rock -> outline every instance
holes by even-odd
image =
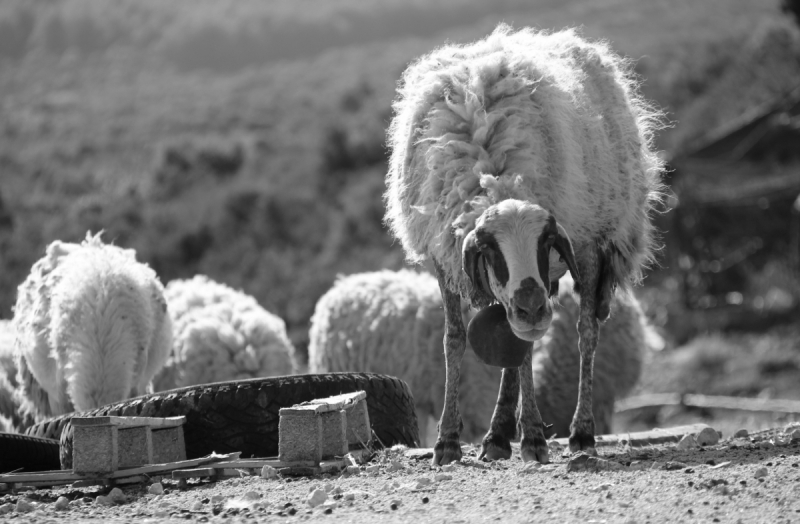
[[[205,505],[200,501],[197,501],[192,505],[191,510],[194,511],[202,511],[205,509]]]
[[[321,489],[316,489],[310,493],[306,501],[310,508],[314,508],[324,503],[327,499],[327,495],[325,491]]]
[[[727,495],[731,492],[727,485],[718,485],[714,487],[712,491],[716,494],[723,495]]]
[[[641,461],[634,461],[629,465],[628,469],[634,471],[638,471],[648,469],[647,463],[645,463]]]
[[[542,466],[539,462],[530,462],[525,464],[522,469],[518,473],[519,475],[530,474],[539,472]]]
[[[425,486],[429,485],[433,482],[430,478],[426,477],[418,477],[420,478],[416,479],[418,485],[419,484]]]
[[[763,449],[774,449],[775,447],[774,443],[769,441],[762,441],[758,443],[758,448]]]
[[[57,500],[54,505],[55,510],[65,510],[69,508],[69,506],[70,500],[63,496],[60,496]]]
[[[439,482],[443,481],[452,480],[452,475],[441,473],[434,475],[434,481]]]
[[[755,470],[754,477],[756,479],[765,477],[768,475],[768,471],[766,467],[761,467]]]
[[[799,440],[800,440],[800,429],[794,429],[791,433],[787,433],[792,441]]]
[[[725,461],[727,462],[722,462],[722,463],[711,466],[709,469],[721,469],[727,467],[731,465],[731,462],[729,461]]]
[[[334,488],[334,485],[331,483],[325,483],[322,488],[326,493],[330,493]]]
[[[13,511],[14,511],[14,505],[10,503],[6,503],[2,505],[0,505],[0,515],[4,515]]]
[[[625,469],[625,466],[617,462],[600,458],[584,452],[582,452],[568,461],[567,467],[567,471],[592,471],[596,472],[601,471],[609,471]]]
[[[166,519],[170,517],[170,512],[166,509],[161,508],[156,510],[153,515],[154,517],[162,519]]]
[[[681,439],[675,447],[680,450],[684,450],[693,449],[699,447],[698,443],[694,436],[690,434],[685,434]]]
[[[743,429],[739,429],[733,434],[733,438],[746,438],[750,435],[747,429],[741,428]]]
[[[278,479],[278,473],[275,468],[271,466],[266,465],[262,467],[261,473],[261,477],[265,479]]]
[[[605,491],[613,487],[613,484],[609,483],[604,483],[597,486],[588,489],[590,490],[588,491],[595,492]]]
[[[113,506],[114,504],[113,500],[110,497],[106,496],[100,495],[95,498],[94,504],[98,506]]]
[[[127,499],[123,491],[119,487],[115,487],[108,493],[107,497],[113,502],[117,504],[121,504],[125,503]]]
[[[451,464],[447,464],[449,465],[445,465],[441,467],[442,472],[451,472],[455,471],[455,465]]]
[[[669,461],[665,464],[663,469],[668,470],[666,471],[680,470],[684,469],[688,467],[689,466],[683,463],[673,461]]]
[[[32,511],[36,508],[33,504],[24,499],[19,498],[15,507],[15,511],[19,513],[27,513]]]
[[[226,499],[226,497],[222,495],[213,495],[210,500],[211,504],[218,504],[224,502]]]
[[[380,471],[380,467],[377,465],[370,465],[365,468],[365,471],[368,473],[377,473]]]
[[[241,497],[245,500],[251,500],[249,501],[256,500],[260,498],[261,498],[261,494],[255,491],[250,490],[252,491],[248,491]]]
[[[712,428],[706,427],[698,433],[695,437],[698,445],[703,446],[707,446],[717,444],[719,441],[719,433]]]
[[[162,485],[159,481],[155,483],[151,484],[149,488],[148,489],[148,493],[155,495],[159,495],[163,494],[164,490]]]
[[[345,472],[349,475],[356,475],[360,474],[360,470],[359,466],[355,466],[351,465],[346,467]]]

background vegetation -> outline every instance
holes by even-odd
[[[305,348],[309,318],[318,297],[329,287],[337,274],[403,266],[403,254],[382,226],[384,177],[386,166],[385,132],[397,78],[410,60],[445,41],[469,41],[487,34],[500,21],[549,29],[581,24],[586,36],[609,39],[614,47],[631,58],[644,81],[643,91],[666,111],[674,125],[660,137],[660,145],[669,155],[748,106],[771,99],[800,78],[797,28],[775,0],[493,0],[377,0],[367,3],[356,0],[215,0],[142,0],[94,1],[7,0],[0,5],[0,318],[11,318],[17,286],[53,239],[79,241],[88,230],[106,229],[105,239],[137,250],[139,258],[153,266],[165,282],[202,273],[252,294],[268,309],[284,318],[301,353]],[[665,326],[656,297],[647,304],[656,322]],[[744,94],[730,89],[737,84],[755,86]]]

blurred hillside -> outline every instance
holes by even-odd
[[[644,82],[644,92],[667,112],[675,127],[662,134],[661,146],[669,152],[727,118],[711,102],[732,82],[746,82],[747,59],[761,63],[758,41],[779,33],[797,43],[796,33],[774,1],[726,0],[539,0],[360,1],[356,0],[197,1],[5,1],[0,8],[0,318],[10,318],[18,284],[53,239],[78,241],[88,230],[106,229],[105,238],[135,249],[166,281],[202,273],[254,295],[266,308],[286,319],[292,339],[303,351],[313,305],[338,274],[403,266],[403,254],[382,227],[386,128],[397,78],[410,60],[447,40],[469,41],[489,33],[499,21],[548,28],[582,24],[587,37],[605,38],[633,61]],[[781,76],[770,88],[779,91],[799,75],[797,46],[790,45],[759,74]]]

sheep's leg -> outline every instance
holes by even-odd
[[[466,346],[466,334],[461,315],[460,296],[448,289],[444,271],[436,262],[434,266],[443,300],[445,316],[445,333],[444,337],[445,367],[446,373],[444,406],[438,428],[438,436],[434,448],[433,465],[444,465],[461,459],[460,435],[463,429],[463,424],[458,407],[458,386],[460,378],[460,369]]]
[[[486,458],[490,460],[509,459],[512,454],[510,442],[516,435],[516,417],[515,413],[517,408],[519,395],[519,368],[503,368],[497,403],[492,417],[489,430],[482,440],[482,451],[479,458]]]
[[[544,425],[539,411],[535,401],[532,365],[532,350],[528,349],[520,370],[521,382],[521,408],[519,420],[519,426],[521,430],[521,455],[524,462],[536,461],[546,465],[549,461],[548,447],[544,432]]]
[[[579,387],[577,407],[570,427],[571,433],[569,439],[570,450],[574,452],[583,450],[595,453],[595,426],[592,409],[593,403],[593,391],[592,393],[594,355],[598,340],[599,325],[598,318],[603,320],[608,316],[610,303],[614,288],[613,274],[610,267],[606,262],[606,254],[597,249],[588,249],[579,257],[581,261],[579,269],[581,278],[580,295],[580,308],[578,325],[580,362]]]

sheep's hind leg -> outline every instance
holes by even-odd
[[[535,400],[532,366],[532,350],[528,349],[520,370],[521,380],[521,393],[522,399],[519,423],[521,430],[521,455],[524,462],[535,461],[546,465],[549,461],[548,447],[544,432],[544,425]]]
[[[497,403],[492,417],[489,430],[482,440],[482,451],[479,458],[485,458],[490,460],[509,459],[512,454],[510,442],[516,435],[516,418],[515,413],[517,408],[519,393],[519,368],[503,368]]]
[[[580,297],[580,308],[578,325],[580,361],[579,389],[576,410],[570,428],[569,446],[572,452],[585,451],[595,454],[595,426],[592,408],[593,404],[593,369],[594,355],[598,340],[599,325],[598,316],[602,321],[608,316],[610,303],[614,288],[613,275],[605,260],[606,254],[597,249],[588,251],[581,257],[582,263],[579,271],[581,276]]]
[[[434,448],[433,465],[443,465],[462,459],[462,453],[460,445],[460,435],[463,428],[463,424],[458,407],[458,386],[460,378],[460,369],[466,346],[466,332],[464,328],[461,313],[460,296],[447,288],[444,272],[436,263],[435,269],[443,299],[445,315],[445,328],[444,343],[446,376],[444,409],[438,426],[438,436]]]

